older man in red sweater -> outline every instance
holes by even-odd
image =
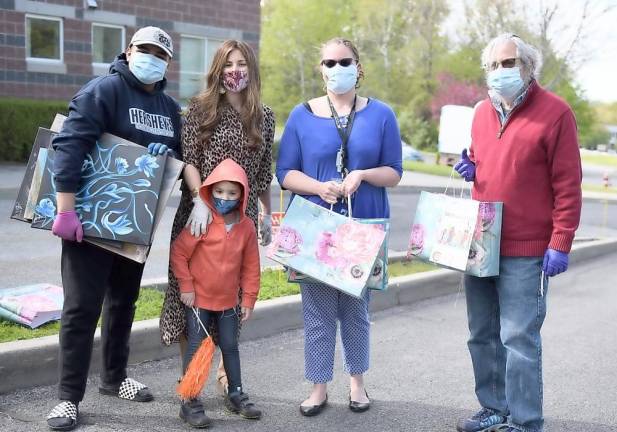
[[[457,427],[458,432],[507,431],[539,432],[543,430],[542,395],[542,351],[540,330],[545,317],[548,278],[568,270],[568,255],[579,222],[582,202],[581,189],[582,174],[575,117],[567,102],[541,87],[536,81],[541,63],[541,54],[514,34],[504,34],[493,39],[484,50],[482,57],[490,97],[477,105],[472,125],[472,141],[469,156],[465,150],[455,169],[468,181],[473,181],[473,198],[480,201],[500,201],[504,203],[499,276],[488,279],[465,275],[465,285],[470,336],[468,343],[474,369],[476,394],[482,408],[473,417],[459,421]]]

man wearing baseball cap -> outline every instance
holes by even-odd
[[[152,394],[144,384],[127,377],[126,369],[129,355],[129,341],[144,265],[82,241],[83,232],[80,220],[75,210],[75,197],[81,177],[81,169],[86,155],[103,133],[110,133],[146,147],[151,154],[165,154],[180,158],[180,107],[174,99],[164,93],[166,84],[165,73],[173,55],[173,42],[166,32],[157,27],[144,27],[136,32],[125,52],[118,56],[110,67],[109,74],[91,80],[75,95],[69,105],[69,115],[52,144],[55,151],[54,172],[58,210],[52,229],[53,234],[62,239],[61,269],[64,294],[64,302],[61,320],[59,364],[59,402],[47,417],[48,426],[53,430],[72,430],[78,425],[78,405],[84,397],[96,326],[102,311],[101,341],[102,363],[100,393],[130,401],[145,402],[153,399]]]

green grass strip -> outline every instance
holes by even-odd
[[[449,177],[452,171],[452,167],[445,165],[438,165],[434,164],[415,161],[403,161],[403,170],[409,171],[440,176]],[[455,173],[455,178],[459,178],[458,174]]]
[[[300,285],[295,283],[288,283],[286,274],[280,270],[265,269],[261,275],[261,286],[258,300],[266,300],[300,293]],[[19,340],[29,339],[58,334],[60,327],[60,322],[48,323],[36,329],[30,329],[24,326],[11,322],[0,320],[0,343]],[[164,293],[158,290],[146,287],[141,290],[136,306],[135,321],[145,320],[159,317],[164,298]],[[390,277],[394,277],[436,269],[438,267],[415,260],[411,262],[399,262],[390,264],[388,268]]]
[[[610,167],[617,167],[617,155],[605,154],[594,154],[582,153],[581,156],[582,161],[587,164],[598,165]]]

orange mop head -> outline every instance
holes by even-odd
[[[203,324],[199,318],[196,309],[193,309],[199,321],[207,336],[193,356],[181,381],[177,387],[176,391],[182,400],[188,400],[196,398],[201,392],[208,378],[211,365],[215,349],[215,346],[212,339],[208,334]]]

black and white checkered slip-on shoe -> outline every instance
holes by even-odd
[[[147,386],[137,381],[130,378],[125,378],[120,385],[112,386],[102,384],[99,388],[99,393],[112,396],[116,396],[122,399],[139,402],[147,402],[153,400],[153,396]]]
[[[68,401],[62,401],[52,409],[47,418],[47,423],[50,429],[58,431],[67,431],[72,430],[77,426],[78,408],[75,403]]]

